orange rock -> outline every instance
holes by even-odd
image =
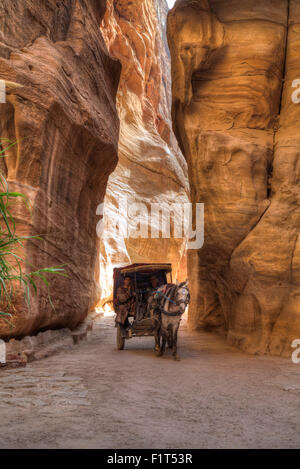
[[[105,218],[110,222],[117,222],[119,217],[117,209],[119,205],[118,197],[128,196],[129,204],[133,202],[146,204],[149,215],[151,203],[165,204],[184,203],[188,202],[188,194],[187,167],[172,131],[171,116],[171,85],[169,52],[166,44],[165,26],[168,9],[165,1],[141,0],[126,1],[118,0],[108,0],[107,9],[101,29],[111,55],[122,62],[122,70],[117,100],[117,106],[121,122],[119,146],[119,162],[116,169],[109,179],[105,201]],[[101,251],[101,284],[104,300],[111,294],[112,284],[112,268],[117,265],[138,262],[173,262],[174,278],[181,278],[180,272],[184,271],[180,265],[181,256],[184,249],[183,239],[134,239],[116,239],[107,229]],[[133,228],[134,222],[129,220],[129,228]],[[120,218],[125,219],[125,215],[121,213]]]
[[[19,141],[18,145],[7,152],[4,169],[11,189],[20,191],[28,195],[32,204],[32,216],[20,205],[15,206],[15,213],[18,223],[18,234],[44,234],[44,241],[35,241],[26,245],[25,258],[35,267],[46,267],[65,263],[70,279],[59,277],[53,278],[50,291],[55,310],[50,307],[47,291],[41,288],[37,297],[32,300],[30,313],[24,304],[22,295],[18,297],[17,311],[12,320],[16,326],[13,331],[4,323],[0,321],[0,335],[5,336],[12,334],[23,336],[48,327],[75,327],[87,314],[95,295],[94,273],[97,256],[96,206],[103,201],[108,177],[118,163],[117,148],[119,125],[115,102],[120,73],[120,63],[109,56],[99,28],[106,4],[104,0],[93,1],[81,0],[37,2],[33,0],[2,0],[0,5],[1,29],[0,62],[0,78],[23,85],[7,95],[7,104],[0,104],[0,136]]]
[[[297,123],[300,109],[291,99],[293,80],[300,77],[299,60],[300,0],[246,1],[228,0],[178,0],[168,17],[168,36],[172,60],[173,94],[173,127],[189,167],[192,201],[205,203],[205,243],[201,250],[188,252],[188,267],[191,286],[190,324],[194,327],[221,327],[226,329],[230,341],[247,351],[291,355],[291,341],[300,336],[300,244],[298,236],[300,223],[298,154],[300,146]]]

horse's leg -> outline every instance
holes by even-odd
[[[155,351],[159,352],[160,350],[160,327],[158,327],[155,331]]]
[[[168,328],[168,336],[167,340],[168,346],[171,350],[173,347],[173,327],[171,323]]]
[[[163,356],[164,352],[165,352],[166,342],[167,338],[165,332],[162,332],[162,339],[160,349],[158,356]]]
[[[180,358],[179,355],[177,353],[177,341],[179,325],[181,323],[177,323],[179,324],[172,326],[174,327],[173,340],[173,351],[172,353],[174,360],[178,360],[179,362]]]
[[[155,323],[154,335],[155,339],[155,346],[154,350],[157,352],[161,351],[160,350],[160,336],[161,320],[159,316],[154,314],[153,315]]]
[[[162,338],[161,350],[162,356],[165,352],[167,337],[165,333],[164,333],[162,337]]]

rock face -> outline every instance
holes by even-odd
[[[300,142],[298,127],[300,116],[300,104],[293,103],[293,81],[300,77],[300,0],[244,0],[178,0],[168,17],[168,37],[172,60],[173,96],[173,127],[189,167],[192,202],[205,202],[205,243],[201,250],[188,252],[188,267],[192,288],[192,302],[190,306],[190,322],[193,327],[225,327],[231,342],[247,351],[291,355],[291,340],[300,337],[300,242],[299,237],[300,217],[299,160]]]
[[[104,300],[111,292],[113,267],[136,262],[173,262],[174,277],[183,277],[186,273],[184,267],[184,258],[180,263],[184,250],[183,239],[163,239],[137,238],[139,227],[135,226],[137,217],[143,213],[145,224],[150,211],[150,204],[155,203],[166,207],[176,203],[187,203],[188,199],[187,165],[180,151],[175,137],[171,129],[171,90],[170,61],[166,38],[165,29],[168,8],[165,0],[134,0],[130,2],[123,0],[108,0],[107,9],[101,29],[110,53],[122,63],[122,70],[117,100],[117,106],[121,122],[119,146],[119,162],[116,169],[109,179],[105,201],[104,218],[105,229],[101,251],[101,284]],[[137,216],[129,217],[128,226],[131,236],[127,239],[117,236],[111,225],[119,222],[124,224],[127,213],[120,209],[120,199],[128,199],[128,206],[132,208],[133,203],[145,205],[137,208]],[[152,223],[157,229],[159,223]]]
[[[7,152],[4,169],[11,188],[27,194],[32,202],[32,216],[21,206],[15,207],[19,234],[44,234],[44,240],[27,243],[25,255],[28,262],[36,267],[42,267],[65,264],[69,279],[59,278],[52,279],[50,292],[55,310],[50,307],[46,290],[41,289],[37,298],[33,299],[30,313],[25,307],[20,297],[14,319],[15,328],[12,332],[7,325],[0,322],[0,336],[30,334],[38,330],[50,327],[75,327],[86,315],[95,295],[94,274],[98,240],[96,233],[96,206],[103,201],[108,177],[117,164],[117,147],[119,124],[115,102],[120,73],[120,63],[109,56],[99,28],[106,6],[105,0],[77,0],[37,2],[33,0],[2,0],[0,6],[0,78],[22,84],[24,88],[16,89],[7,97],[7,104],[0,104],[0,137],[18,141],[18,145]]]

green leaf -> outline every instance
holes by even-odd
[[[30,201],[26,195],[16,191],[9,191],[9,187],[4,175],[0,173],[0,221],[2,218],[2,223],[0,223],[0,302],[5,302],[10,308],[13,307],[13,302],[15,291],[17,284],[23,289],[25,298],[28,308],[30,308],[31,291],[37,296],[39,289],[38,281],[45,285],[48,291],[48,299],[51,306],[54,310],[54,306],[49,292],[50,282],[48,278],[50,276],[57,275],[68,278],[70,278],[65,271],[64,264],[56,266],[42,268],[38,269],[27,262],[23,257],[24,242],[32,240],[41,241],[44,235],[18,236],[16,232],[16,224],[10,208],[18,199],[24,202],[30,213]],[[18,143],[5,138],[0,138],[0,156],[6,156],[5,151]],[[7,322],[13,327],[12,323],[8,321],[6,317],[11,317],[10,313],[0,312],[1,319]]]

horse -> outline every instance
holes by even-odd
[[[164,285],[158,288],[150,300],[149,307],[151,314],[155,321],[156,325],[154,333],[155,337],[155,351],[159,352],[157,354],[160,358],[165,352],[166,342],[168,341],[169,348],[172,348],[172,353],[174,360],[180,360],[180,359],[177,353],[177,339],[178,331],[182,316],[185,312],[186,308],[190,301],[190,293],[188,287],[188,280],[179,284],[170,284]]]

